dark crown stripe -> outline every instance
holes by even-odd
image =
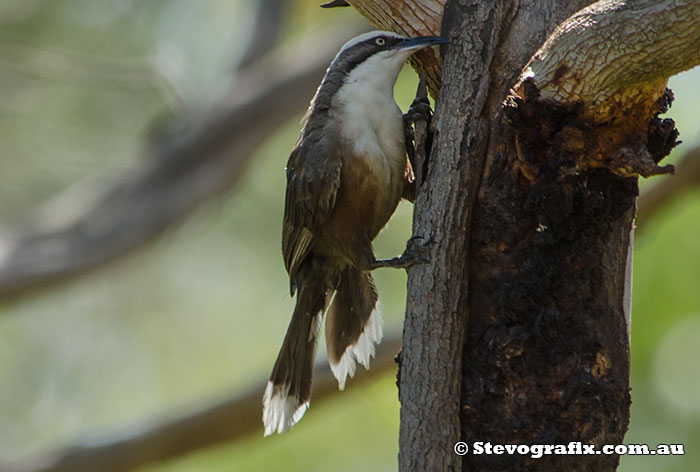
[[[343,84],[347,76],[359,65],[376,53],[393,48],[402,39],[389,36],[376,36],[351,46],[337,56],[327,71],[321,84],[314,100],[313,107],[314,112],[325,110],[329,109],[331,99]],[[376,39],[380,37],[385,38],[385,45],[380,45],[376,44]]]

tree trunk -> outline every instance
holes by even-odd
[[[433,242],[431,262],[409,270],[407,309],[400,365],[401,420],[399,466],[402,471],[448,470],[497,471],[535,470],[608,471],[617,468],[618,455],[552,455],[536,460],[527,455],[454,454],[453,447],[457,441],[499,444],[567,444],[573,441],[599,446],[622,443],[629,421],[629,297],[632,233],[638,177],[672,171],[656,164],[677,142],[673,122],[656,117],[670,105],[671,96],[664,92],[667,77],[700,63],[700,7],[696,1],[602,1],[573,16],[587,1],[519,0],[488,2],[447,0],[441,34],[452,41],[444,51],[442,86],[433,124],[435,134],[426,178],[415,203],[414,234]],[[349,1],[378,27],[409,32],[417,13],[442,1]],[[426,17],[418,15],[430,35],[438,32]]]

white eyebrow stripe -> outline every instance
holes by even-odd
[[[351,39],[344,44],[336,56],[333,62],[345,51],[354,46],[369,39],[376,37],[383,36],[393,37],[399,39],[404,39],[404,37],[398,34],[388,31],[371,31],[366,33],[362,34]]]

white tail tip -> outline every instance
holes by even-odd
[[[370,358],[374,356],[376,345],[380,342],[383,335],[381,316],[376,305],[356,342],[348,346],[338,362],[336,363],[329,362],[331,370],[338,381],[340,391],[344,389],[346,380],[348,376],[353,377],[356,370],[356,364],[359,363],[369,370]]]
[[[301,419],[309,405],[309,400],[299,405],[299,399],[293,396],[288,396],[289,386],[275,385],[269,380],[263,398],[263,413],[264,435],[266,437],[277,431],[278,434],[288,430]]]

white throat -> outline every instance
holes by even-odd
[[[393,101],[393,89],[399,73],[401,69],[408,57],[413,51],[399,50],[389,50],[374,54],[357,66],[349,73],[339,91],[340,92],[346,87],[355,85],[368,93],[376,91],[390,96]]]
[[[354,68],[349,74],[333,98],[332,107],[339,116],[342,123],[341,129],[344,138],[353,144],[357,154],[375,157],[383,157],[392,160],[404,160],[405,147],[403,145],[403,124],[402,113],[394,99],[394,86],[398,75],[410,52],[397,50],[389,50],[375,54]]]
[[[402,180],[406,165],[406,153],[404,139],[404,128],[402,112],[394,100],[393,90],[399,72],[410,52],[393,50],[380,52],[361,63],[350,72],[332,100],[333,113],[339,118],[341,134],[348,145],[352,146],[355,155],[364,157],[374,169],[374,175],[383,177],[384,184],[391,186],[398,185]]]

